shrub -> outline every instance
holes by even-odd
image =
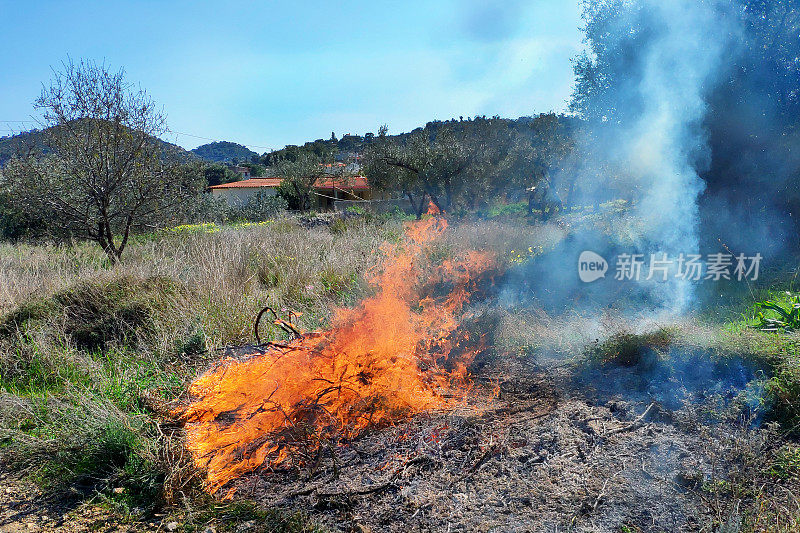
[[[261,222],[273,218],[278,214],[288,208],[288,204],[285,198],[279,195],[269,195],[262,191],[256,194],[248,203],[239,209],[234,209],[233,217],[252,222]]]
[[[233,215],[232,208],[228,205],[227,201],[221,198],[215,198],[209,194],[200,194],[195,198],[193,202],[185,207],[185,213],[182,220],[186,223],[213,222],[218,223],[225,223],[232,219]]]
[[[84,281],[45,300],[37,300],[23,305],[0,320],[0,339],[7,337],[15,331],[25,331],[31,326],[40,323],[47,325],[60,324],[65,335],[81,349],[91,351],[105,348],[113,344],[135,346],[152,334],[154,326],[153,317],[156,311],[172,305],[179,291],[176,284],[168,278],[156,277],[140,280],[127,276],[107,281]]]
[[[184,219],[189,223],[212,222],[218,224],[224,224],[236,221],[245,222],[262,222],[274,218],[289,207],[285,198],[279,195],[271,195],[261,191],[242,206],[229,206],[226,200],[213,197],[207,194],[201,195],[187,211]]]
[[[654,354],[667,350],[673,341],[674,335],[669,329],[661,328],[655,331],[641,334],[622,332],[615,333],[602,343],[597,343],[590,348],[589,355],[603,363],[629,367],[636,366],[647,362]]]

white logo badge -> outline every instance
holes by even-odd
[[[591,251],[585,251],[580,254],[578,262],[578,271],[581,281],[588,283],[593,282],[600,278],[604,278],[608,268],[608,263],[603,257],[596,253]]]

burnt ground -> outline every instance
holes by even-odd
[[[735,400],[741,391],[722,389],[720,380],[710,376],[706,382],[683,387],[678,374],[656,385],[647,381],[656,375],[640,369],[616,367],[578,376],[566,365],[542,367],[514,359],[502,369],[491,365],[481,371],[487,382],[503,374],[499,399],[479,401],[459,412],[423,415],[389,428],[375,430],[326,454],[316,468],[297,472],[264,472],[239,481],[237,494],[273,506],[308,509],[325,527],[345,531],[736,531],[753,508],[766,505],[797,507],[795,487],[763,478],[766,461],[778,441],[774,428],[759,425],[747,405]],[[478,397],[490,398],[490,386],[476,392]],[[664,399],[664,391],[672,389],[683,392]]]
[[[785,442],[773,426],[761,423],[745,399],[757,371],[738,361],[702,372],[703,355],[669,364],[671,372],[663,365],[587,367],[586,362],[540,364],[510,356],[498,359],[481,369],[472,403],[454,412],[428,414],[364,434],[354,441],[328,450],[314,468],[256,473],[238,481],[236,499],[252,499],[267,508],[302,510],[323,527],[335,531],[543,531],[627,532],[648,531],[741,531],[740,524],[756,521],[751,517],[756,509],[769,521],[780,524],[780,514],[798,513],[798,481],[777,479],[766,474],[775,450]],[[160,515],[144,522],[132,522],[93,502],[80,504],[48,498],[29,483],[3,476],[0,480],[0,531],[165,531],[172,525],[183,531],[183,519]],[[234,531],[247,531],[240,525],[231,525]],[[199,528],[222,525],[214,521]]]

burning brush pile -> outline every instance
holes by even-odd
[[[433,217],[407,225],[403,243],[382,246],[383,266],[366,276],[375,293],[354,309],[337,309],[329,330],[298,334],[293,341],[268,343],[267,349],[240,359],[228,358],[201,376],[190,386],[191,401],[179,412],[187,431],[187,445],[197,466],[207,472],[207,490],[216,492],[243,475],[260,470],[301,468],[318,462],[326,449],[333,448],[371,428],[385,426],[419,413],[451,409],[464,401],[472,387],[468,367],[482,347],[481,340],[460,328],[460,320],[473,293],[490,284],[498,265],[490,253],[471,251],[446,261],[431,259],[427,247],[448,227],[444,219]]]

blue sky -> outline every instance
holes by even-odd
[[[514,117],[553,110],[564,111],[572,82],[570,59],[581,49],[580,18],[577,0],[508,0],[495,3],[475,0],[385,1],[74,1],[0,0],[0,136],[30,128],[33,124],[6,122],[32,120],[32,104],[54,67],[67,58],[91,58],[126,70],[129,80],[140,83],[165,110],[172,131],[245,144],[257,152],[349,132],[361,134],[387,124],[391,132],[407,131],[430,120],[483,114]],[[173,132],[167,139],[189,149],[209,141]]]

